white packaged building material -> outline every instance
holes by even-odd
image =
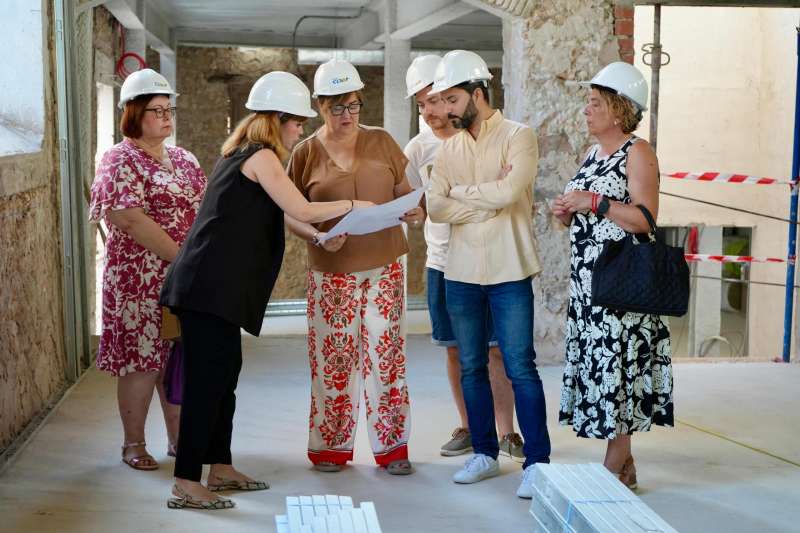
[[[678,533],[604,467],[600,464],[537,464],[533,478],[533,495],[530,511],[536,520],[536,527],[533,531],[551,533]]]
[[[290,496],[286,498],[287,514],[275,516],[277,533],[382,533],[378,520],[375,505],[371,502],[362,502],[360,507],[354,507],[351,496],[326,495],[315,495],[311,496]]]

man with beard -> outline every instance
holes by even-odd
[[[461,372],[457,344],[446,308],[444,273],[450,229],[449,224],[434,223],[427,219],[424,228],[424,234],[427,246],[426,269],[426,280],[428,306],[432,327],[432,343],[446,348],[447,358],[446,363],[448,378],[461,423],[453,432],[451,439],[441,446],[440,453],[445,456],[455,456],[472,451],[472,446],[460,380]],[[410,185],[415,188],[427,187],[433,163],[443,141],[459,132],[448,119],[443,98],[440,94],[429,94],[433,83],[436,69],[441,60],[439,55],[422,55],[413,61],[406,73],[407,98],[415,98],[418,110],[427,126],[405,146],[404,152],[409,161],[406,172]],[[514,432],[513,423],[514,398],[511,383],[505,373],[501,354],[497,346],[490,319],[488,335],[490,380],[494,401],[494,410],[500,442],[500,453],[506,455],[519,462],[524,461],[522,436]],[[471,222],[482,222],[491,217],[490,212],[476,207]]]
[[[459,132],[444,141],[434,164],[428,198],[429,216],[433,222],[451,223],[451,230],[445,275],[447,308],[458,344],[462,373],[461,378],[474,454],[453,477],[455,483],[473,483],[500,473],[497,459],[499,448],[494,419],[492,393],[487,369],[486,324],[491,314],[508,376],[512,382],[518,419],[525,443],[522,482],[517,492],[518,497],[531,498],[534,463],[549,462],[550,442],[546,424],[545,400],[541,381],[536,367],[533,343],[533,302],[532,279],[541,269],[532,230],[533,186],[537,168],[538,152],[536,136],[531,128],[505,119],[489,102],[489,81],[492,77],[484,61],[474,52],[455,50],[445,55],[437,68],[431,94],[442,94],[450,122]],[[475,208],[487,211],[486,220],[475,222]]]

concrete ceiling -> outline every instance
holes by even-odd
[[[479,0],[397,0],[393,21],[388,21],[385,0],[224,0],[111,0],[108,4],[127,4],[141,12],[143,3],[150,20],[155,20],[170,29],[170,39],[177,43],[204,45],[266,46],[312,48],[381,49],[388,33],[394,38],[410,39],[412,48],[428,50],[463,47],[478,50],[502,50],[500,11]],[[332,17],[357,17],[343,19],[319,18]],[[302,20],[295,33],[296,23]]]

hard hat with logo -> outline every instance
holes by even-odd
[[[345,94],[362,89],[364,86],[357,71],[353,65],[348,61],[334,58],[320,65],[315,73],[314,80],[314,97]]]
[[[596,85],[609,89],[618,94],[625,97],[634,103],[641,112],[647,110],[648,96],[648,88],[647,83],[642,73],[634,66],[628,63],[619,61],[611,63],[602,69],[588,82],[580,82],[580,85],[587,86]]]
[[[124,79],[120,92],[119,108],[123,108],[126,103],[140,96],[150,94],[161,94],[171,96],[178,96],[164,76],[149,68],[146,68],[132,73]]]
[[[305,117],[316,117],[317,113],[310,106],[310,92],[304,83],[297,77],[291,73],[280,71],[274,71],[264,75],[256,81],[250,91],[245,107],[253,111],[277,111]]]
[[[416,93],[428,86],[433,84],[437,67],[442,59],[440,56],[431,54],[419,56],[414,59],[408,69],[406,74],[407,98],[413,97]]]
[[[442,59],[436,70],[435,76],[431,93],[438,93],[462,83],[474,81],[488,81],[493,77],[489,71],[487,64],[479,55],[473,52],[464,50],[454,50],[447,53]]]

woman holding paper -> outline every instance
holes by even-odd
[[[242,364],[241,328],[255,336],[259,334],[267,304],[280,268],[284,251],[284,212],[308,222],[324,221],[373,204],[350,199],[327,202],[308,202],[295,188],[285,173],[282,162],[301,135],[304,120],[317,114],[311,109],[309,91],[301,80],[289,73],[276,71],[262,76],[252,87],[246,107],[253,111],[240,122],[222,146],[222,156],[216,165],[197,218],[167,275],[161,293],[161,304],[170,307],[179,316],[184,347],[184,389],[172,499],[167,500],[169,508],[224,509],[233,507],[233,502],[212,493],[227,490],[262,490],[269,487],[265,482],[254,480],[232,467],[231,440],[236,399],[235,391]],[[210,464],[206,487],[200,483],[204,464]]]
[[[398,258],[409,251],[400,220],[416,226],[424,220],[424,211],[416,206],[397,222],[396,226],[365,235],[343,235],[325,241],[325,232],[335,227],[336,219],[313,226],[287,218],[289,229],[309,242],[308,303],[308,343],[312,382],[308,455],[316,470],[334,473],[352,459],[361,389],[364,391],[369,436],[376,463],[392,474],[403,475],[412,473],[407,447],[410,426],[408,392],[405,379],[404,270]],[[294,149],[288,170],[297,187],[309,201],[362,200],[383,204],[412,191],[404,173],[407,161],[401,149],[385,130],[358,124],[363,100],[361,90],[364,86],[355,68],[348,62],[335,59],[321,65],[315,74],[314,90],[325,125]]]

